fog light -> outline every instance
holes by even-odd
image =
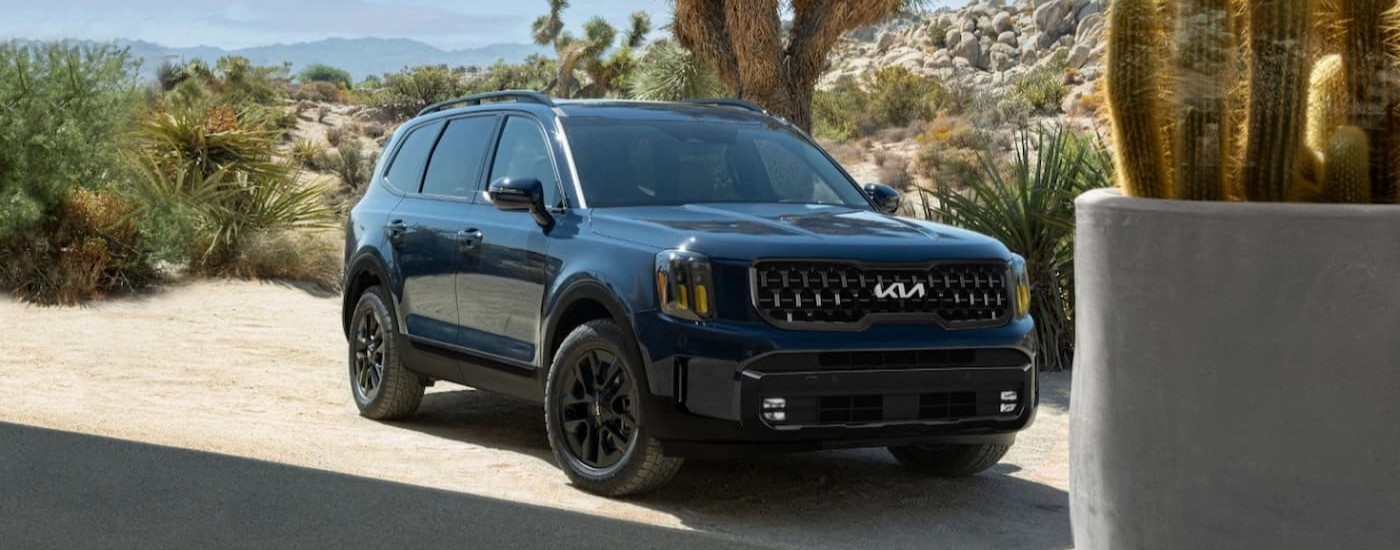
[[[786,414],[784,410],[786,405],[786,398],[764,398],[762,404],[763,411],[762,414],[764,420],[771,422],[782,422],[786,420]]]
[[[1014,412],[1016,408],[1016,404],[1012,403],[1004,403],[1000,405],[1000,413],[1007,413]]]
[[[1006,402],[1016,402],[1018,399],[1018,391],[1004,391],[1000,393],[1001,401]]]

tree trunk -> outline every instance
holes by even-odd
[[[795,85],[789,88],[786,100],[779,104],[766,105],[756,100],[752,100],[773,114],[784,118],[804,131],[810,133],[812,121],[812,102],[814,94],[814,88],[810,86]]]

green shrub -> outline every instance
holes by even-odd
[[[306,66],[298,73],[298,79],[303,83],[314,83],[318,82],[329,83],[333,85],[340,85],[347,89],[351,87],[353,83],[350,74],[345,70],[324,64],[317,63]]]
[[[905,126],[917,120],[932,120],[943,100],[944,90],[937,80],[916,74],[903,66],[889,66],[878,69],[867,75],[869,92],[868,101],[874,121],[881,128]]]
[[[143,288],[160,277],[153,265],[151,245],[134,217],[136,205],[112,192],[74,188],[69,190],[59,205],[55,216],[46,218],[37,230],[0,239],[0,254],[5,258],[0,264],[0,283],[23,299],[42,304],[76,304],[112,293]]]
[[[829,89],[817,90],[814,95],[812,108],[814,135],[838,141],[847,141],[861,136],[861,120],[866,114],[869,97],[856,80],[850,77],[841,77]]]
[[[198,273],[223,274],[247,244],[247,239],[258,232],[327,225],[334,213],[322,198],[327,189],[301,183],[294,168],[274,160],[275,141],[263,130],[245,128],[237,113],[228,108],[216,108],[202,114],[186,112],[153,112],[143,126],[144,153],[138,164],[143,168],[142,177],[136,178],[134,186],[147,218],[162,215],[187,221],[191,232],[182,242],[170,243],[182,252],[191,268]]]
[[[964,193],[951,183],[941,182],[934,191],[920,190],[933,200],[924,200],[924,217],[990,235],[1026,259],[1031,281],[1032,307],[1038,351],[1037,360],[1041,369],[1056,370],[1071,366],[1074,342],[1073,251],[1074,197],[1089,189],[1112,185],[1111,155],[1095,140],[1062,127],[1054,130],[1041,129],[1021,134],[1014,156],[1007,162],[999,162],[986,152],[979,156],[980,169],[960,182],[968,190]]]
[[[304,167],[314,169],[318,167],[318,158],[324,153],[324,148],[318,143],[309,139],[298,139],[292,143],[290,154],[292,158]]]
[[[1015,95],[1025,100],[1037,112],[1044,114],[1054,114],[1060,111],[1061,103],[1067,92],[1064,82],[1066,65],[1061,62],[1053,62],[1032,69],[1017,78],[1014,84]]]
[[[135,66],[126,51],[107,47],[81,47],[56,44],[26,47],[0,43],[0,239],[31,230],[56,213],[61,202],[76,187],[95,188],[121,181],[125,175],[118,158],[132,126],[133,113],[141,98],[135,79]]]
[[[381,86],[374,90],[366,102],[397,120],[407,120],[428,105],[468,94],[469,90],[461,76],[443,65],[413,67],[397,73],[386,75]]]
[[[344,184],[352,190],[359,190],[367,183],[372,175],[377,159],[376,155],[365,155],[361,149],[353,144],[348,144],[347,146],[339,147],[335,154],[323,153],[316,163],[323,169],[328,170],[336,174]]]

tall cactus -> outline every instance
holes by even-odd
[[[1336,53],[1321,58],[1315,63],[1310,79],[1306,139],[1306,144],[1315,151],[1325,152],[1328,148],[1333,132],[1346,123],[1349,102],[1346,77],[1341,56]]]
[[[1252,70],[1250,89],[1250,110],[1243,181],[1246,198],[1251,201],[1278,202],[1287,200],[1290,190],[1299,177],[1308,81],[1309,77],[1307,48],[1309,43],[1310,24],[1317,0],[1254,0],[1248,6],[1250,55]]]
[[[1390,199],[1396,195],[1387,176],[1388,158],[1396,140],[1387,127],[1388,109],[1393,101],[1395,86],[1390,77],[1393,65],[1387,54],[1387,28],[1383,23],[1396,4],[1396,0],[1345,0],[1340,3],[1340,14],[1343,31],[1341,55],[1345,69],[1350,109],[1349,123],[1368,133],[1373,148],[1371,157],[1373,194],[1377,199]]]
[[[1163,117],[1159,91],[1164,82],[1162,52],[1166,44],[1158,19],[1160,5],[1158,0],[1117,0],[1109,9],[1108,23],[1109,43],[1107,50],[1106,90],[1112,118],[1116,160],[1121,185],[1128,195],[1149,198],[1170,198],[1170,174],[1162,132]]]
[[[1354,126],[1343,126],[1335,131],[1330,139],[1326,154],[1326,168],[1323,200],[1328,202],[1349,203],[1370,203],[1372,199],[1372,187],[1370,166],[1371,150],[1368,133],[1362,129]]]
[[[1177,89],[1176,94],[1179,116],[1173,159],[1175,182],[1175,198],[1189,200],[1220,200],[1225,192],[1228,159],[1233,141],[1227,102],[1231,74],[1233,42],[1230,0],[1183,0],[1176,15],[1177,25],[1175,37]]]

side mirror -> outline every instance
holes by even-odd
[[[542,183],[536,178],[530,177],[517,178],[503,177],[492,182],[488,189],[488,196],[497,209],[504,211],[528,211],[539,225],[546,228],[552,227],[554,220],[544,202],[544,191]]]
[[[868,183],[863,186],[864,193],[882,210],[887,213],[893,214],[899,211],[901,195],[896,189],[887,185],[879,183]]]

